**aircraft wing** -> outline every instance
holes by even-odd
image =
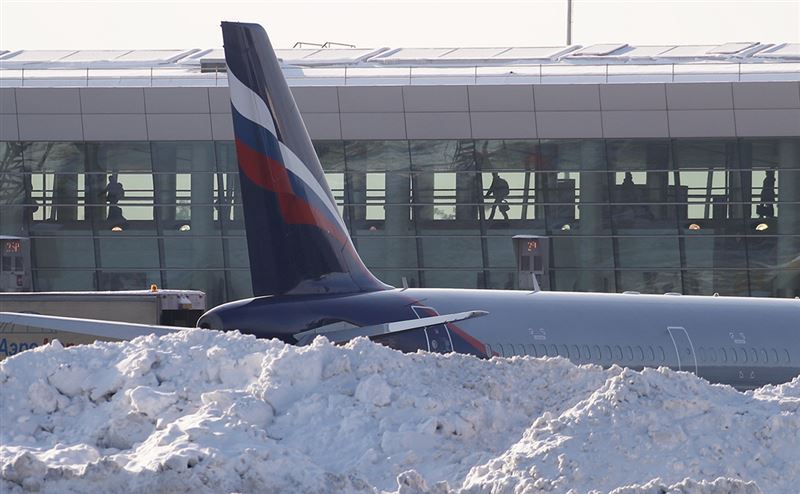
[[[369,337],[401,332],[474,318],[483,316],[489,313],[481,310],[469,311],[386,323],[368,326],[346,328],[325,326],[298,333],[294,335],[300,346],[310,344],[316,336],[320,335],[324,336],[334,343],[344,343],[354,338],[364,336]]]
[[[91,336],[121,340],[129,340],[139,336],[153,334],[160,336],[191,328],[110,321],[23,313],[0,312],[0,331],[7,325],[19,325],[81,334]]]

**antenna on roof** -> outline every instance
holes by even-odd
[[[567,15],[566,38],[566,45],[569,46],[572,44],[572,27],[571,29],[572,21],[572,0],[567,0]]]

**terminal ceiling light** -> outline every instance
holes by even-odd
[[[567,231],[571,230],[571,226],[568,224],[566,224],[562,226],[561,230],[563,231]]]
[[[183,224],[177,229],[182,232],[190,231],[191,229],[190,225],[188,224]]]
[[[113,232],[119,232],[123,231],[123,228],[121,226],[117,225],[116,225],[111,228],[112,233]]]
[[[770,227],[765,223],[759,223],[755,228],[756,231],[765,231]]]
[[[693,223],[688,226],[689,231],[690,230],[699,230],[701,229],[700,225],[696,224],[697,223]]]

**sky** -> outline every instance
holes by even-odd
[[[219,21],[224,20],[256,22],[266,27],[275,48],[290,48],[297,42],[323,43],[327,41],[351,44],[361,48],[396,47],[455,47],[558,46],[566,44],[566,0],[493,1],[447,0],[286,1],[264,0],[255,1],[153,0],[58,1],[50,0],[0,0],[0,49],[81,49],[214,48],[222,45]],[[626,43],[635,45],[670,44],[718,44],[731,41],[800,42],[800,0],[573,0],[573,44]]]

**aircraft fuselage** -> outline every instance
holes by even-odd
[[[789,381],[800,373],[800,300],[784,299],[658,295],[442,289],[395,289],[383,291],[348,295],[261,297],[226,304],[212,310],[199,321],[202,328],[235,329],[261,337],[278,338],[294,344],[293,334],[320,326],[345,323],[360,326],[472,310],[488,311],[486,316],[428,328],[372,338],[377,341],[403,351],[425,350],[439,352],[457,351],[482,356],[563,356],[577,364],[592,363],[607,366],[616,364],[637,369],[663,366],[694,373],[712,382],[723,383],[746,389]]]

